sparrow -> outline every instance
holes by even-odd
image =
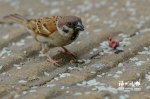
[[[45,17],[37,19],[27,19],[24,17],[18,14],[11,14],[7,16],[4,16],[4,19],[9,19],[25,27],[31,34],[35,40],[41,44],[42,48],[42,52],[47,56],[47,60],[57,66],[61,66],[58,63],[58,61],[52,59],[52,58],[48,53],[49,48],[60,47],[64,49],[64,51],[59,51],[59,52],[68,54],[74,57],[76,57],[76,55],[67,50],[64,46],[70,44],[76,40],[79,35],[79,32],[84,30],[84,25],[83,27],[82,22],[81,18],[80,18],[76,16],[61,16]]]
[[[108,40],[109,47],[116,49],[116,47],[120,46],[119,45],[119,42],[115,40],[111,40],[113,39],[110,37],[107,38]]]

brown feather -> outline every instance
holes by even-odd
[[[22,16],[18,14],[11,14],[7,16],[4,16],[4,19],[7,19],[12,20],[17,23],[19,23],[19,24],[24,26],[27,27],[28,27],[27,20],[27,19]]]
[[[63,17],[59,20],[58,27],[63,27],[61,26],[65,25],[69,22],[73,23],[80,22],[82,23],[81,19],[79,17],[75,16],[65,16]]]
[[[29,24],[31,29],[34,30],[32,29],[37,29],[38,33],[45,35],[48,35],[46,36],[50,35],[56,31],[57,31],[56,22],[62,17],[58,16],[53,16],[55,17],[47,18],[43,18],[35,20],[30,20]]]

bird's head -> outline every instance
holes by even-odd
[[[62,18],[58,20],[57,25],[57,29],[61,35],[66,36],[72,35],[72,34],[76,32],[77,34],[79,31],[83,31],[84,29],[84,25],[83,27],[82,22],[80,18],[76,16],[66,16],[62,17]]]

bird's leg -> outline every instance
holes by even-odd
[[[57,66],[61,66],[58,64],[58,61],[53,60],[49,54],[47,53],[46,52],[47,60],[48,61],[52,63]]]
[[[63,51],[59,50],[58,52],[70,55],[75,58],[78,57],[73,53],[72,53],[69,51],[63,46],[61,47],[65,50]]]
[[[49,54],[47,52],[49,44],[47,43],[41,43],[42,45],[42,51],[47,57],[47,61],[51,62],[52,63],[57,66],[61,66],[58,64],[58,61],[53,60]]]

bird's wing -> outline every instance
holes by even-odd
[[[61,18],[63,17],[60,16],[53,16],[55,17],[45,18],[44,18],[33,20],[32,19],[28,21],[29,23],[29,28],[36,32],[37,33],[45,35],[48,35],[46,36],[50,35],[56,31],[57,31],[56,22]]]

